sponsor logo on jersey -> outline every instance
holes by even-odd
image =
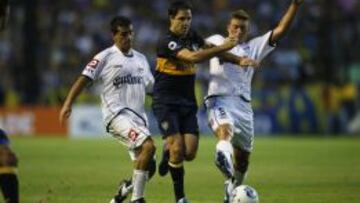
[[[117,65],[113,65],[112,68],[122,68],[124,66],[121,64]]]
[[[100,61],[96,59],[92,59],[87,65],[87,66],[92,68],[95,69],[96,69],[97,66],[99,62]]]
[[[142,77],[140,76],[133,76],[130,74],[129,74],[125,76],[118,76],[114,79],[113,84],[113,85],[117,87],[123,84],[130,84],[128,85],[141,84],[142,82]]]

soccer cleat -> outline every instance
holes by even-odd
[[[225,154],[221,151],[217,151],[215,155],[215,164],[218,168],[224,175],[227,179],[231,179],[233,176],[233,167],[231,162],[227,158]]]
[[[191,203],[184,197],[180,199],[179,199],[177,203]]]
[[[164,176],[168,173],[169,169],[168,163],[169,161],[169,150],[167,149],[165,149],[166,144],[164,144],[163,148],[163,152],[162,159],[159,164],[158,171],[160,176]]]
[[[146,202],[144,198],[140,198],[140,199],[129,202],[131,203],[146,203]]]
[[[126,179],[121,181],[119,187],[118,192],[110,202],[111,203],[121,203],[126,199],[128,194],[132,191],[133,186],[131,180],[126,180]]]
[[[225,194],[223,203],[232,203],[233,201],[233,196],[232,192],[233,192],[234,185],[231,179],[229,179],[225,181],[224,186],[224,192]]]

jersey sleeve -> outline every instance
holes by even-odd
[[[99,76],[102,70],[105,63],[104,57],[101,53],[97,55],[86,65],[86,66],[82,72],[82,75],[86,76],[93,80],[96,80]]]
[[[255,51],[255,59],[260,61],[264,59],[271,51],[273,51],[276,45],[270,45],[270,38],[272,34],[272,31],[270,31],[265,34],[261,36],[255,38],[249,41],[250,48],[251,48],[254,53]]]
[[[210,44],[212,44],[216,46],[222,45],[225,39],[224,38],[224,37],[218,34],[214,35],[213,35],[207,38],[206,37],[206,42]]]

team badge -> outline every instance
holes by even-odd
[[[133,129],[130,129],[129,133],[128,134],[129,139],[133,142],[135,142],[139,134]]]
[[[161,128],[162,126],[163,130],[167,131],[165,130],[168,130],[169,126],[169,123],[167,121],[163,121],[161,124]]]
[[[92,59],[87,65],[87,66],[92,68],[95,69],[96,69],[97,66],[99,62],[100,61],[96,59]]]
[[[170,43],[169,41],[168,48],[171,50],[175,50],[177,47],[177,43],[175,41],[171,41]]]

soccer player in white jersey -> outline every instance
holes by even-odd
[[[120,187],[118,194],[111,200],[111,203],[118,203],[123,202],[128,191],[123,191],[133,189],[131,200],[132,203],[144,203],[144,190],[146,181],[148,177],[148,173],[147,169],[155,153],[155,146],[148,129],[148,123],[144,108],[145,96],[146,92],[151,91],[154,81],[146,57],[132,48],[133,35],[134,35],[131,21],[127,17],[119,16],[111,20],[111,30],[113,37],[114,45],[98,53],[87,65],[80,76],[74,84],[67,96],[60,113],[60,121],[62,122],[70,116],[73,102],[85,87],[94,80],[99,80],[102,84],[101,103],[104,122],[108,131],[123,144],[128,147],[131,158],[135,162],[132,181],[127,184],[132,184],[133,188],[127,187]]]
[[[216,58],[210,59],[210,78],[208,94],[205,101],[207,109],[209,124],[218,139],[215,156],[215,164],[226,177],[225,186],[225,194],[224,203],[232,202],[230,193],[234,187],[242,184],[248,168],[250,154],[252,150],[254,137],[253,112],[251,105],[251,83],[255,68],[250,66],[241,69],[235,64],[223,62]],[[293,0],[282,18],[276,27],[263,35],[247,41],[247,36],[249,31],[250,17],[244,10],[238,10],[232,13],[231,17],[227,26],[228,33],[240,32],[239,37],[239,44],[229,51],[231,53],[242,57],[246,56],[259,62],[274,49],[276,44],[284,35],[289,28],[299,7],[302,2],[301,0]],[[223,43],[224,38],[219,35],[213,35],[207,39],[207,42],[216,45]]]

